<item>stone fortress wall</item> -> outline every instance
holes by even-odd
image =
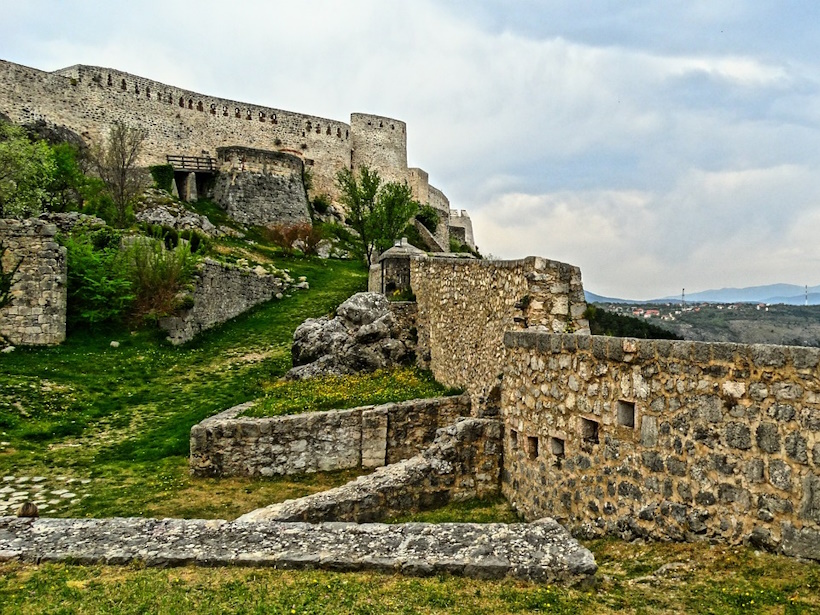
[[[820,350],[813,348],[629,339],[510,331],[506,336],[507,355],[502,398],[502,416],[505,426],[503,493],[530,520],[549,514],[581,535],[615,534],[631,539],[691,540],[702,537],[732,544],[743,542],[789,555],[820,560]]]
[[[437,380],[448,386],[462,387],[471,394],[474,412],[493,414],[497,413],[500,401],[498,389],[506,358],[503,342],[504,332],[531,327],[553,332],[589,331],[588,324],[583,318],[585,303],[580,271],[577,267],[537,257],[508,261],[492,261],[457,258],[436,257],[432,258],[413,258],[410,262],[410,283],[417,301],[418,357],[421,366],[431,369]]]
[[[10,289],[11,303],[0,311],[0,342],[5,338],[10,344],[41,345],[58,344],[65,340],[66,330],[67,288],[66,283],[66,249],[55,242],[56,225],[37,219],[20,220],[0,219],[0,246],[6,249],[0,254],[3,272],[10,273],[16,269]]]
[[[427,203],[429,185],[426,172],[415,177],[407,167],[406,126],[402,120],[353,112],[349,123],[201,94],[109,68],[79,65],[52,72],[47,72],[0,60],[0,110],[18,124],[40,120],[71,129],[89,142],[101,140],[114,120],[144,127],[148,132],[140,165],[164,164],[166,155],[214,156],[216,148],[237,146],[293,154],[313,173],[313,194],[327,193],[337,201],[336,173],[341,169],[370,165],[387,181],[408,181],[421,203]],[[444,207],[436,195],[433,207]]]

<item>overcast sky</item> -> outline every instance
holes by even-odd
[[[431,183],[446,192],[453,208],[469,209],[481,251],[504,259],[536,254],[581,266],[586,289],[600,294],[640,299],[722,287],[775,283],[820,285],[820,3],[810,0],[521,1],[265,0],[130,1],[0,0],[0,58],[46,70],[82,63],[116,68],[199,92],[347,121],[351,112],[369,112],[407,121],[409,163],[429,171]]]

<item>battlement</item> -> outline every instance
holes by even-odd
[[[340,169],[356,169],[367,164],[385,180],[412,183],[414,196],[424,203],[432,198],[436,207],[447,199],[436,190],[428,197],[426,172],[413,177],[407,167],[406,123],[396,118],[353,112],[348,122],[203,94],[111,68],[87,65],[73,65],[50,73],[0,59],[0,111],[19,124],[41,121],[70,129],[89,142],[102,140],[115,120],[145,128],[147,136],[139,163],[145,166],[164,163],[167,156],[212,156],[216,148],[239,147],[285,153],[298,157],[313,171],[313,194],[325,193],[338,200],[337,174]]]

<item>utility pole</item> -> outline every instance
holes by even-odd
[[[681,298],[681,307],[684,308],[685,306],[685,288],[682,289]]]

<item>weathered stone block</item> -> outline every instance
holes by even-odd
[[[764,422],[757,427],[756,432],[757,446],[763,451],[767,453],[776,453],[781,451],[781,442],[777,424]]]

